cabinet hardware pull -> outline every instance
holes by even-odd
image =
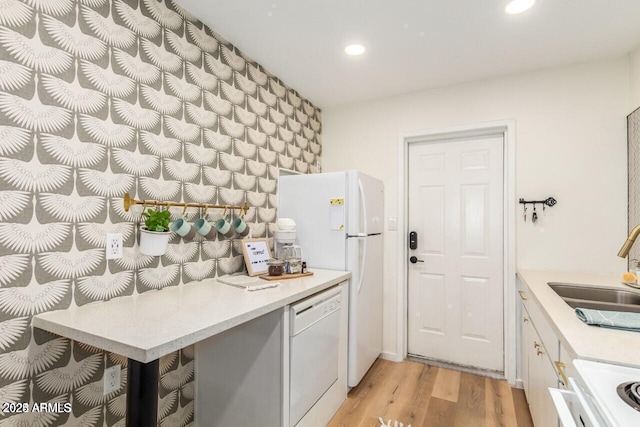
[[[558,372],[561,377],[561,381],[563,382],[565,386],[568,386],[568,379],[563,369],[566,367],[564,363],[560,361],[554,361],[554,363]]]
[[[534,348],[538,349],[540,348],[540,344],[535,341],[534,342]]]
[[[525,301],[528,299],[524,296],[524,292],[521,290],[517,291],[519,292],[520,296],[523,301]]]
[[[538,349],[537,351],[537,355],[540,355],[545,354],[540,350]]]
[[[523,322],[528,322],[529,319],[527,317],[523,317]]]

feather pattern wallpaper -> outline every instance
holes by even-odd
[[[240,271],[245,267],[238,241],[222,237],[185,239],[173,234],[167,253],[160,258],[140,255],[137,244],[141,205],[124,212],[122,197],[126,192],[138,199],[219,204],[248,204],[250,208],[245,217],[255,237],[271,237],[276,217],[277,181],[280,167],[304,173],[319,172],[321,156],[321,111],[171,0],[0,0],[0,402],[37,403],[70,410],[18,413],[13,410],[0,412],[0,426],[124,426],[126,411],[126,358],[30,327],[32,317],[39,313],[150,291]],[[160,362],[158,426],[185,426],[194,423],[194,348],[189,347],[163,357]],[[123,386],[119,392],[103,395],[103,369],[116,364],[122,365]],[[106,233],[122,233],[124,240],[124,258],[106,261],[104,250]],[[196,209],[172,208],[174,220],[184,215],[192,222],[204,214]],[[210,220],[218,219],[223,212],[209,211]]]

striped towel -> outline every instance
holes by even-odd
[[[282,284],[279,282],[267,282],[263,280],[258,277],[251,277],[247,275],[240,274],[238,275],[227,275],[221,276],[216,278],[217,281],[221,283],[233,286],[250,291],[255,291],[279,286]]]
[[[589,325],[632,331],[636,331],[640,332],[640,313],[608,311],[580,308],[576,308],[575,312],[578,318]]]

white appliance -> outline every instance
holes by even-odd
[[[291,218],[296,222],[297,242],[304,250],[304,256],[309,270],[320,268],[352,271],[352,276],[349,289],[348,368],[348,386],[356,386],[382,351],[382,299],[383,249],[383,184],[380,180],[356,171],[302,175],[281,176],[279,182],[279,195],[278,216]]]
[[[576,378],[569,378],[569,390],[549,389],[558,413],[561,427],[619,427],[640,426],[640,399],[636,402],[631,399],[629,403],[621,395],[628,394],[634,382],[638,388],[636,392],[640,391],[640,368],[636,368],[584,360],[575,360],[574,365],[577,374]]]
[[[289,218],[279,218],[276,222],[276,229],[273,233],[274,241],[274,257],[281,259],[279,255],[283,246],[293,245],[296,241],[296,225],[294,220]]]
[[[291,307],[290,336],[290,425],[295,426],[332,385],[338,379],[339,369],[339,341],[341,297],[340,288],[335,287],[304,300]]]

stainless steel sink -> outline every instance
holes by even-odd
[[[623,290],[575,284],[556,282],[549,282],[548,285],[570,306],[574,308],[587,308],[601,310],[629,312],[633,312],[640,313],[640,294],[633,292]]]

